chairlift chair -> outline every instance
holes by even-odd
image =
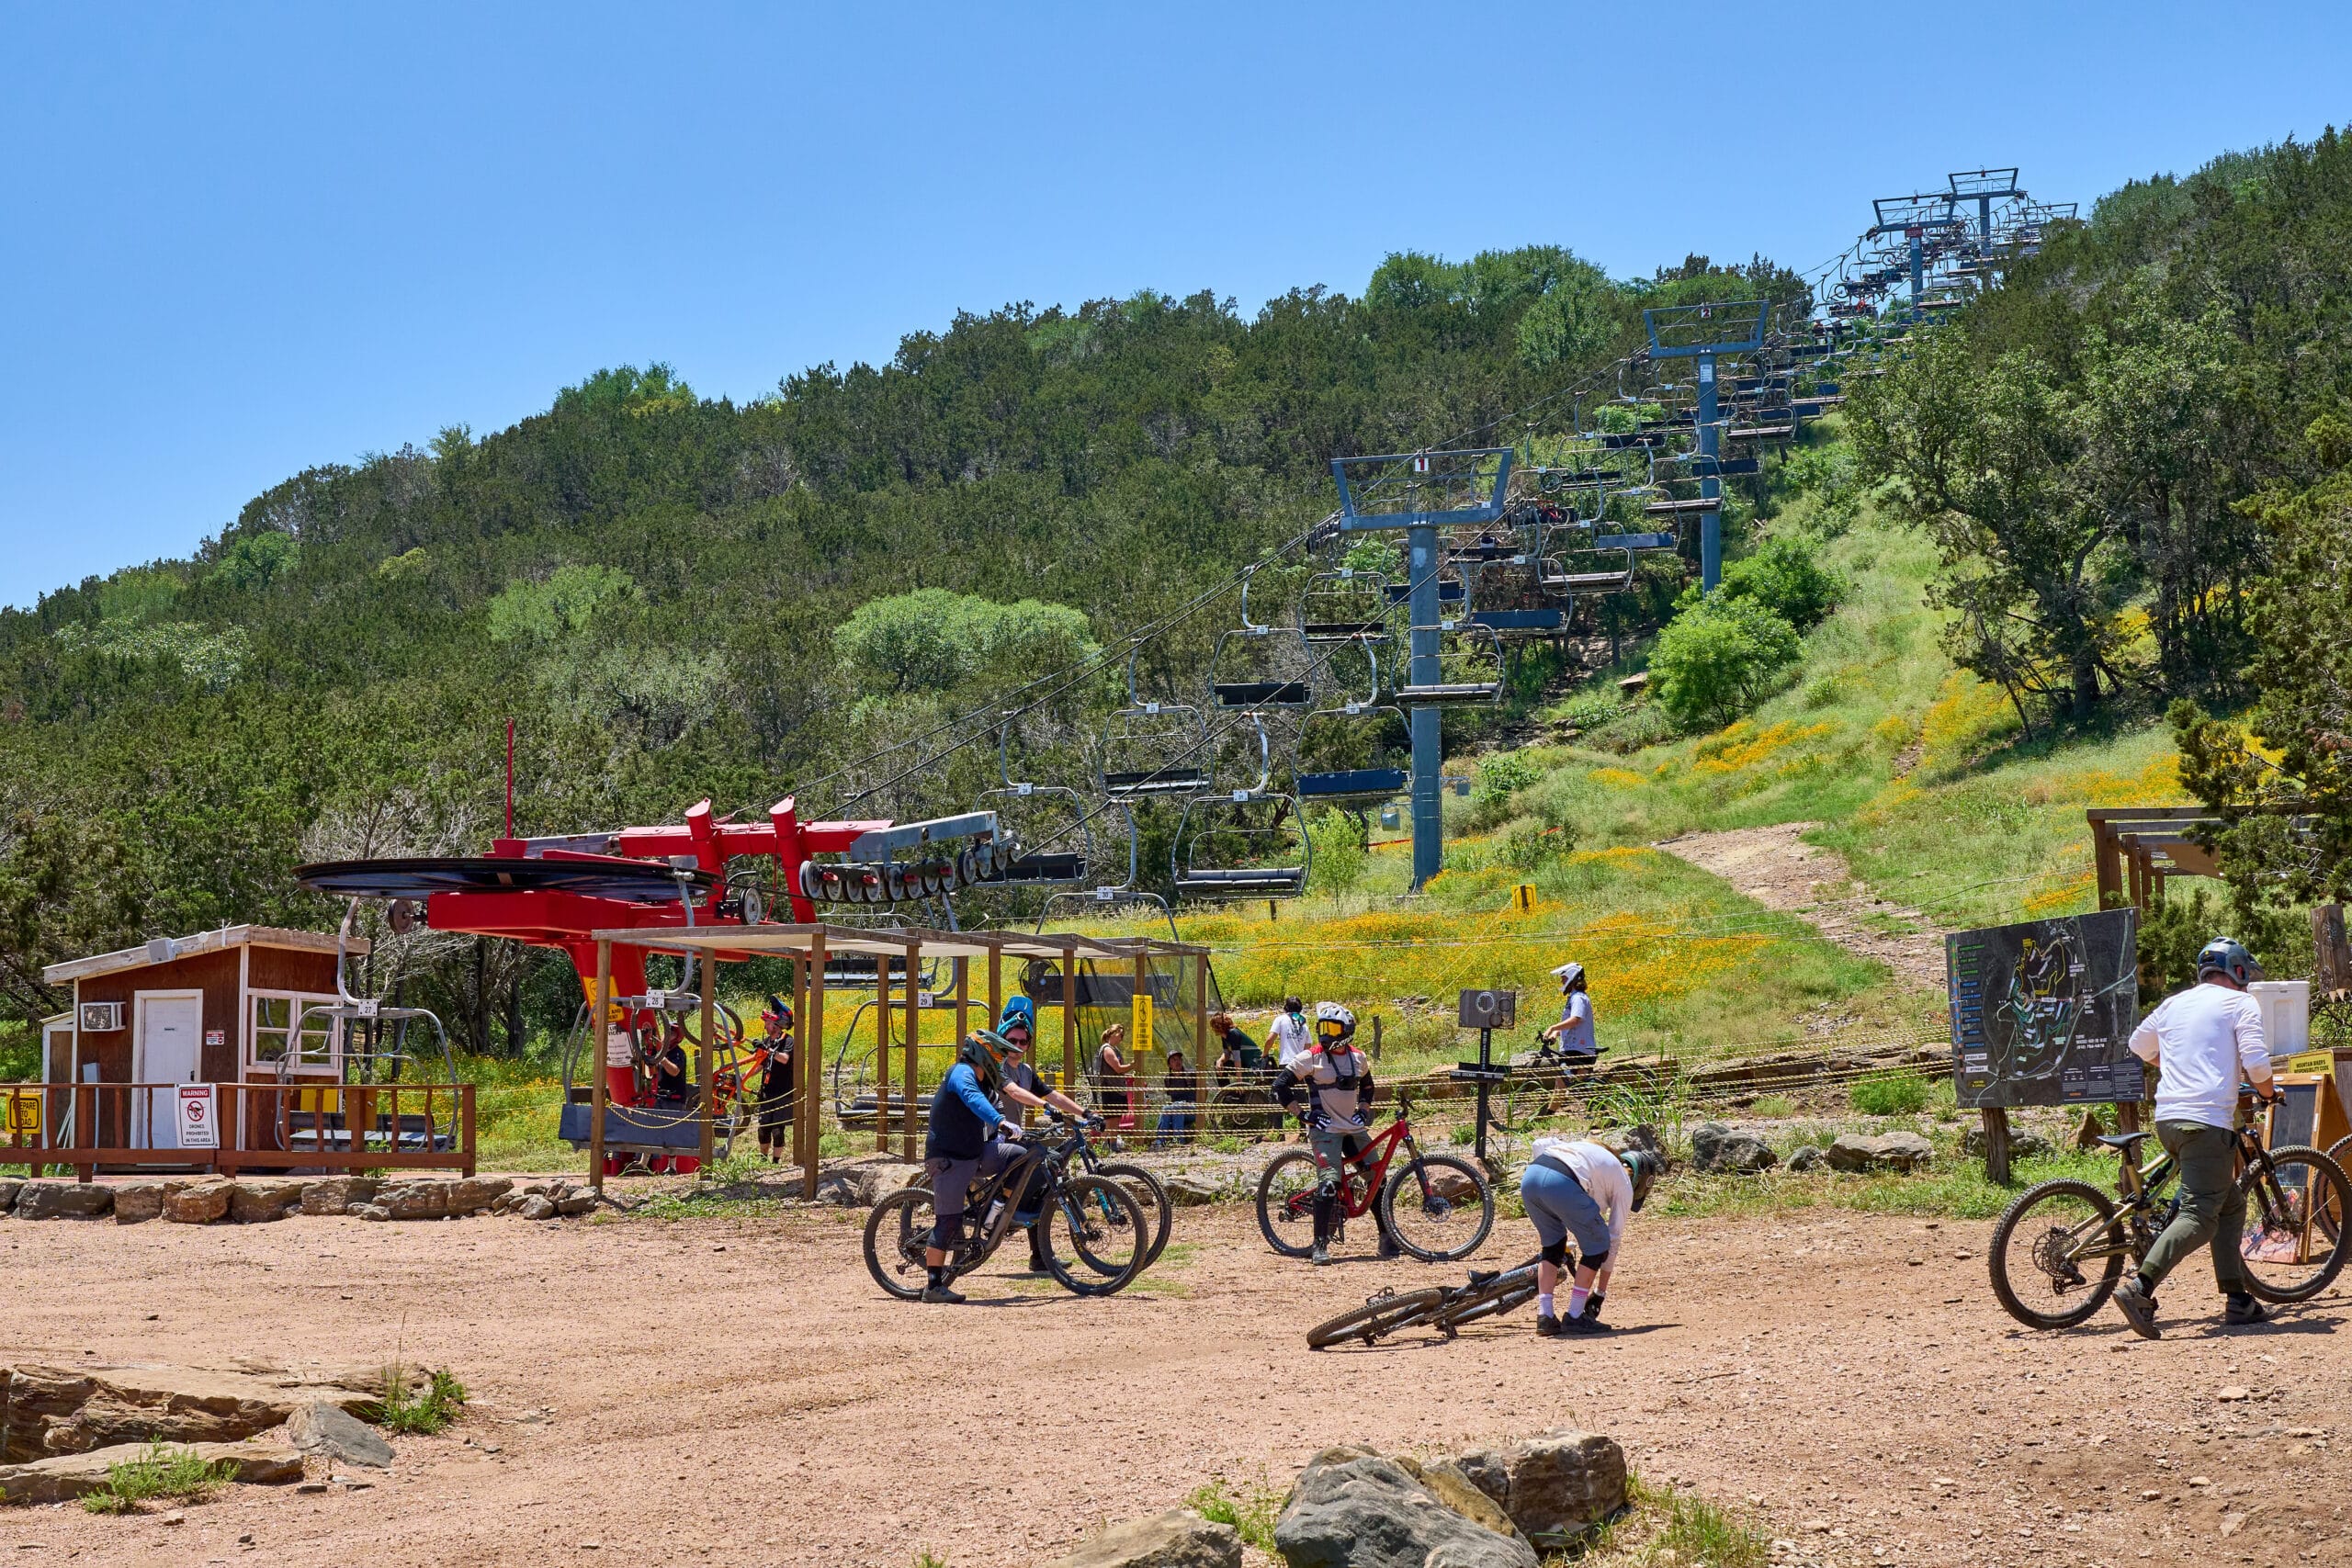
[[[1303,895],[1311,870],[1312,845],[1302,820],[1298,800],[1291,794],[1237,790],[1223,795],[1199,795],[1187,800],[1170,851],[1171,881],[1179,897],[1202,899],[1287,898]]]
[[[995,813],[999,825],[989,874],[981,885],[993,887],[1067,886],[1084,884],[1092,857],[1092,836],[1088,801],[1075,788],[1013,780],[1008,752],[1012,727],[1009,718],[1000,732],[1000,771],[1002,786],[983,793],[978,807]]]
[[[1388,585],[1385,573],[1342,567],[1310,578],[1296,607],[1299,637],[1310,644],[1340,642],[1386,642],[1390,636]]]
[[[1208,728],[1204,715],[1194,705],[1142,700],[1136,687],[1135,654],[1131,652],[1128,674],[1129,702],[1106,721],[1097,780],[1104,795],[1115,800],[1188,795],[1213,787]]]
[[[356,994],[345,979],[351,959],[349,947],[363,898],[350,897],[337,936],[336,1001],[292,1009],[285,1050],[275,1066],[280,1089],[277,1131],[281,1147],[288,1150],[379,1147],[392,1152],[443,1152],[456,1147],[458,1075],[445,1026],[432,1010],[389,1003]],[[431,1027],[442,1085],[448,1089],[445,1120],[430,1114],[379,1112],[373,1127],[352,1127],[342,1108],[344,1085],[396,1085],[413,1069],[429,1067],[408,1048],[409,1028],[419,1021]],[[303,1041],[314,1024],[324,1027],[329,1049],[332,1086],[317,1072],[304,1073]],[[415,906],[404,897],[389,901],[387,921],[400,934],[414,928]]]
[[[1312,705],[1311,660],[1304,637],[1294,628],[1247,625],[1221,633],[1212,654],[1208,686],[1218,708],[1251,712],[1271,708],[1305,708]]]
[[[1171,940],[1178,939],[1170,905],[1160,895],[1138,887],[1140,838],[1130,804],[1121,799],[1107,802],[1095,817],[1102,829],[1092,842],[1102,858],[1096,873],[1105,879],[1077,888],[1060,888],[1047,894],[1040,908],[1035,930],[1042,932],[1059,909],[1081,908],[1097,918],[1111,915],[1122,908],[1140,906],[1156,908],[1167,921]],[[1115,846],[1123,831],[1125,849],[1123,863]]]
[[[1414,626],[1399,651],[1394,696],[1401,706],[1450,705],[1498,702],[1504,683],[1505,669],[1499,638],[1493,628],[1464,619],[1452,619],[1431,626]],[[1412,678],[1413,646],[1425,635],[1437,638],[1438,680],[1419,683]]]

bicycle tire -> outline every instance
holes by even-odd
[[[1471,1257],[1491,1234],[1497,1207],[1492,1186],[1483,1172],[1469,1161],[1449,1155],[1419,1155],[1394,1173],[1376,1198],[1380,1221],[1404,1251],[1424,1262],[1458,1261]],[[1446,1208],[1436,1210],[1422,1194],[1424,1174],[1450,1171],[1467,1180],[1479,1201],[1479,1218],[1465,1238],[1458,1236],[1443,1248],[1427,1247],[1409,1238],[1398,1218],[1397,1204],[1409,1181],[1414,1198],[1421,1203],[1420,1213],[1444,1220],[1464,1206],[1459,1199],[1436,1194],[1436,1201]]]
[[[1065,1289],[1080,1297],[1109,1296],[1124,1289],[1148,1266],[1148,1220],[1132,1192],[1116,1181],[1087,1174],[1070,1178],[1054,1201],[1048,1201],[1037,1221],[1050,1273]],[[1122,1234],[1134,1236],[1133,1248],[1124,1260],[1097,1245],[1102,1238]],[[1069,1238],[1077,1267],[1053,1245],[1057,1218]],[[1099,1210],[1109,1212],[1111,1218],[1098,1223],[1090,1217]]]
[[[2111,1197],[2088,1182],[2067,1178],[2040,1183],[2018,1195],[1997,1220],[1988,1250],[1988,1269],[1996,1298],[2012,1317],[2030,1327],[2054,1330],[2075,1326],[2090,1318],[2108,1300],[2120,1281],[2130,1238]],[[2026,1304],[2013,1287],[2007,1265],[2009,1240],[2033,1208],[2056,1197],[2078,1199],[2098,1213],[2110,1247],[2101,1276],[2090,1283],[2087,1296],[2064,1313],[2042,1313]]]
[[[1247,1085],[1229,1085],[1213,1093],[1205,1115],[1210,1127],[1220,1135],[1257,1136],[1280,1126],[1283,1115],[1282,1108],[1263,1088]]]
[[[1312,1152],[1295,1148],[1277,1156],[1265,1167],[1256,1193],[1256,1210],[1262,1235],[1278,1254],[1294,1258],[1312,1256],[1311,1212],[1303,1215],[1285,1213],[1283,1218],[1294,1226],[1303,1219],[1308,1224],[1305,1241],[1284,1237],[1276,1228],[1276,1218],[1269,1205],[1287,1206],[1297,1194],[1286,1189],[1278,1199],[1274,1191],[1277,1174],[1301,1166],[1311,1179],[1319,1169]]]
[[[1506,1132],[1523,1132],[1553,1115],[1552,1103],[1556,1086],[1540,1077],[1520,1077],[1508,1081],[1498,1092],[1490,1097],[1490,1124]]]
[[[1319,1350],[1351,1338],[1369,1346],[1386,1335],[1419,1323],[1442,1303],[1443,1291],[1433,1287],[1376,1298],[1314,1326],[1306,1334],[1309,1348]]]
[[[1100,1164],[1092,1174],[1107,1177],[1133,1189],[1143,1189],[1137,1200],[1154,1227],[1145,1266],[1156,1262],[1168,1243],[1172,1228],[1172,1200],[1166,1187],[1157,1176],[1142,1167],[1125,1162]]]
[[[2338,1162],[2312,1145],[2290,1145],[2269,1151],[2272,1167],[2303,1165],[2311,1173],[2311,1179],[2329,1185],[2333,1196],[2324,1200],[2305,1199],[2307,1211],[2327,1224],[2334,1242],[2326,1263],[2316,1266],[2312,1275],[2288,1290],[2263,1280],[2253,1267],[2246,1269],[2248,1291],[2260,1300],[2276,1303],[2299,1303],[2314,1297],[2335,1281],[2346,1262],[2346,1230],[2352,1227],[2352,1183]],[[2250,1208],[2258,1194],[2249,1187]]]
[[[928,1188],[910,1187],[884,1195],[870,1213],[864,1232],[864,1255],[869,1272],[878,1285],[895,1298],[906,1301],[919,1300],[927,1280],[921,1243],[913,1239],[918,1234],[927,1238],[931,1227],[927,1218],[919,1227],[913,1223],[913,1211],[918,1208],[929,1216],[933,1195]],[[885,1264],[883,1234],[886,1228],[890,1232],[887,1245],[893,1257]],[[887,1224],[895,1217],[896,1224]]]
[[[1431,1317],[1434,1325],[1450,1334],[1467,1325],[1514,1311],[1537,1296],[1538,1287],[1532,1276],[1514,1280],[1517,1269],[1473,1291],[1461,1292]]]

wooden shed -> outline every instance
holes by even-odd
[[[337,939],[326,934],[241,924],[51,965],[43,970],[48,984],[72,986],[74,1004],[62,1029],[45,1032],[44,1077],[50,1085],[277,1084],[284,1077],[334,1082],[341,1077],[342,1030],[331,1021],[312,1019],[292,1038],[305,1007],[337,1001]],[[135,1092],[61,1097],[52,1088],[50,1145],[177,1147],[176,1118],[166,1087]],[[235,1110],[251,1097],[220,1094],[221,1142],[230,1148],[255,1147]],[[355,938],[349,952],[364,955],[367,943]]]

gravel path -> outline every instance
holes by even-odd
[[[536,1226],[507,1219],[393,1225],[326,1219],[235,1228],[0,1223],[0,1361],[364,1362],[394,1355],[455,1369],[476,1395],[475,1415],[441,1438],[400,1438],[397,1466],[368,1491],[240,1488],[175,1524],[43,1508],[0,1512],[0,1540],[30,1562],[324,1564],[840,1563],[906,1568],[923,1547],[959,1568],[1045,1562],[1094,1523],[1169,1506],[1210,1475],[1281,1484],[1315,1449],[1343,1439],[1451,1448],[1576,1423],[1617,1435],[1643,1472],[1757,1506],[1804,1562],[1961,1565],[2351,1561],[2352,1461],[2333,1434],[2352,1426],[2352,1374],[2339,1292],[2264,1331],[2224,1336],[2198,1320],[2154,1345],[2129,1338],[2112,1313],[2076,1335],[2025,1336],[1996,1310],[1984,1282],[1984,1226],[1837,1213],[1751,1222],[1636,1222],[1605,1342],[1538,1342],[1525,1315],[1434,1341],[1309,1356],[1304,1327],[1382,1286],[1462,1274],[1370,1258],[1319,1271],[1271,1256],[1244,1209],[1186,1210],[1150,1291],[1082,1303],[992,1263],[961,1311],[885,1300],[864,1274],[854,1214]],[[2184,1278],[2164,1295],[2175,1314],[2217,1307],[2205,1282]],[[1532,1237],[1506,1221],[1486,1261],[1518,1262]]]
[[[1769,909],[1795,914],[1847,950],[1885,963],[1905,979],[1941,991],[1945,985],[1943,938],[1923,912],[1875,897],[1855,882],[1841,855],[1801,840],[1800,835],[1818,824],[1800,821],[1753,829],[1686,834],[1651,846],[1720,877]]]

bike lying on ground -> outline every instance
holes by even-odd
[[[1080,1137],[1057,1147],[1046,1142],[1041,1131],[1023,1136],[1023,1153],[996,1176],[978,1184],[967,1199],[967,1215],[981,1216],[978,1226],[969,1226],[946,1265],[951,1280],[978,1269],[993,1255],[1008,1233],[1025,1224],[1037,1227],[1050,1274],[1064,1288],[1080,1296],[1108,1296],[1125,1287],[1150,1261],[1150,1221],[1131,1191],[1112,1176],[1069,1172],[1069,1163]],[[904,1301],[919,1299],[927,1281],[926,1255],[936,1217],[930,1188],[917,1185],[888,1193],[876,1202],[865,1226],[864,1253],[870,1274],[887,1292]],[[1068,1243],[1068,1258],[1057,1239]]]
[[[1451,1155],[1424,1155],[1413,1139],[1408,1103],[1400,1100],[1393,1121],[1344,1162],[1340,1190],[1341,1219],[1360,1217],[1378,1204],[1379,1217],[1405,1252],[1425,1262],[1455,1261],[1471,1256],[1489,1235],[1495,1213],[1495,1197],[1486,1175],[1473,1162]],[[1256,1207],[1262,1234],[1277,1253],[1293,1258],[1310,1257],[1319,1166],[1311,1150],[1293,1149],[1270,1161],[1258,1186]],[[1388,1167],[1400,1146],[1409,1157],[1391,1176]]]
[[[2172,1155],[2161,1153],[2143,1167],[2134,1165],[2134,1151],[2147,1132],[2099,1137],[2119,1157],[2118,1202],[2089,1182],[2066,1178],[2040,1183],[2016,1198],[1996,1225],[1989,1252],[1993,1291],[2009,1314],[2030,1326],[2054,1329],[2076,1325],[2091,1317],[2117,1288],[2127,1258],[2139,1263],[2178,1210],[2178,1196],[2159,1200],[2179,1173]],[[2296,1303],[2315,1297],[2335,1279],[2346,1260],[2343,1240],[2352,1214],[2352,1184],[2334,1158],[2307,1145],[2267,1150],[2251,1129],[2235,1129],[2241,1168],[2235,1184],[2248,1204],[2241,1247],[2250,1293],[2268,1303]]]
[[[1537,1269],[1540,1259],[1532,1258],[1519,1267],[1506,1271],[1473,1271],[1464,1287],[1431,1287],[1400,1292],[1385,1290],[1366,1300],[1366,1303],[1310,1328],[1306,1338],[1310,1348],[1322,1349],[1352,1339],[1370,1347],[1387,1335],[1409,1327],[1430,1327],[1452,1340],[1462,1326],[1514,1310],[1538,1295]]]

